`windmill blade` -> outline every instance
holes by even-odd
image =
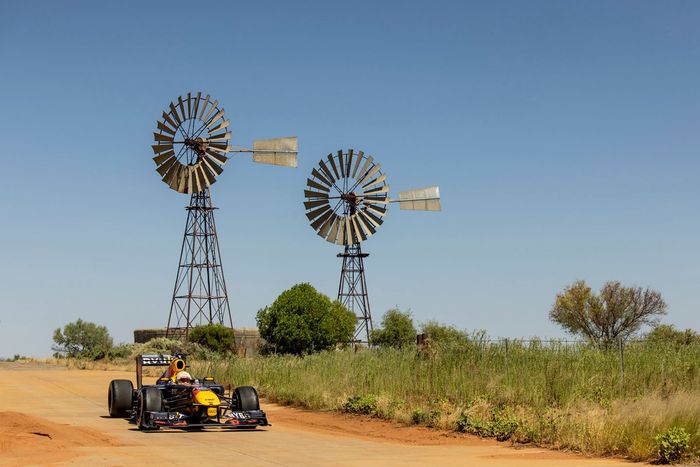
[[[339,226],[340,226],[340,217],[334,214],[333,221],[330,231],[326,237],[325,238],[326,240],[330,242],[335,243],[337,238]]]
[[[363,198],[363,202],[367,204],[372,204],[385,205],[389,203],[390,202],[386,195],[385,194],[382,194],[378,195],[372,195],[364,196]]]
[[[154,132],[153,134],[154,136],[154,140],[157,142],[172,142],[175,138],[171,135],[163,134]]]
[[[383,185],[364,192],[365,195],[374,195],[381,193],[386,193],[390,190],[388,185]],[[370,197],[371,200],[371,196]]]
[[[163,112],[162,114],[163,120],[172,126],[170,127],[176,128],[180,125],[178,124],[172,119],[170,117],[166,112]]]
[[[178,181],[179,177],[179,173],[181,169],[181,164],[177,163],[170,168],[168,172],[164,175],[162,180],[167,184],[174,190],[177,190]]]
[[[378,173],[381,168],[381,164],[376,164],[357,182],[358,186],[363,184],[377,173]]]
[[[383,220],[380,215],[378,215],[365,208],[362,211],[370,220],[372,222],[377,226],[381,225],[383,222]]]
[[[362,218],[365,223],[370,227],[377,227],[382,224],[382,220],[370,212],[369,213],[366,209],[359,210],[358,213]]]
[[[191,99],[192,101],[191,92],[188,92],[186,101],[187,103],[187,117],[188,119],[192,118],[192,104]]]
[[[358,153],[356,160],[356,161],[352,174],[352,178],[355,178],[356,176],[359,165],[363,159],[364,154],[363,151],[360,150]]]
[[[332,183],[336,182],[336,178],[334,178],[327,166],[323,160],[319,161],[319,166],[323,172]]]
[[[368,237],[365,233],[360,224],[360,220],[359,222],[357,214],[356,212],[355,214],[351,216],[351,222],[353,226],[353,229],[355,233],[357,238],[361,238],[364,242]]]
[[[336,178],[336,179],[340,179],[341,177],[338,172],[334,159],[331,153],[327,156],[327,158],[330,163]]]
[[[316,230],[318,230],[321,225],[333,214],[332,210],[328,209],[325,213],[318,217],[315,221],[311,223],[312,228]]]
[[[203,178],[203,182],[205,182],[207,187],[211,185],[215,182],[216,178],[212,171],[210,170],[204,161],[202,161],[199,165],[199,169]]]
[[[201,92],[198,92],[196,97],[195,100],[192,115],[193,118],[196,118],[198,114],[199,105],[201,100]]]
[[[207,144],[207,149],[212,149],[220,152],[225,153],[231,150],[233,148],[226,143],[216,143],[212,142]]]
[[[173,129],[169,127],[163,123],[159,121],[157,121],[157,128],[162,131],[174,136],[176,134],[176,130]]]
[[[376,206],[372,204],[368,204],[366,205],[367,209],[367,212],[371,211],[379,215],[380,216],[382,216],[386,214],[387,210],[386,208],[380,206]]]
[[[344,219],[345,221],[345,238],[346,244],[355,243],[356,243],[356,239],[354,236],[350,219],[347,215]]]
[[[203,121],[203,115],[207,108],[210,100],[210,95],[207,95],[203,104],[202,105],[201,110],[198,116],[198,119]]]
[[[170,113],[177,123],[176,127],[181,125],[182,121],[179,117],[178,113],[174,104],[172,102],[168,105],[171,111]]]
[[[182,96],[178,96],[178,105],[181,112],[182,117],[182,121],[186,121],[188,118],[185,113]]]
[[[174,149],[169,151],[165,152],[153,157],[153,159],[157,166],[159,166],[162,164],[171,157],[175,155]]]
[[[230,132],[226,132],[216,135],[212,136],[208,138],[207,137],[207,141],[223,141],[228,140],[232,137]]]
[[[304,190],[304,196],[307,198],[323,198],[328,199],[329,195],[326,193],[317,192],[309,190]]]
[[[308,212],[306,215],[310,222],[311,221],[312,221],[322,214],[325,213],[330,210],[330,206],[329,204],[325,204],[318,208]]]
[[[223,168],[222,168],[215,162],[213,161],[211,156],[207,155],[205,155],[202,159],[203,162],[207,168],[216,174],[216,176],[221,175],[222,171],[223,173]]]
[[[353,149],[348,149],[345,171],[347,177],[350,177],[352,162],[354,151]]]
[[[173,166],[173,165],[177,163],[177,159],[173,157],[167,161],[163,164],[156,168],[156,171],[162,176],[160,177],[165,177],[166,175],[170,170]]]
[[[329,192],[329,187],[326,186],[316,182],[316,181],[307,178],[307,185],[311,188],[315,188],[325,192]]]
[[[203,114],[200,118],[201,121],[209,123],[210,122],[209,118],[212,114],[217,108],[218,104],[218,100],[214,100],[211,104],[209,110],[204,109],[203,110]],[[206,110],[206,112],[204,112],[204,110]]]
[[[385,181],[386,179],[386,174],[382,174],[382,175],[362,185],[363,190],[364,189],[373,185],[381,183]]]
[[[318,235],[324,238],[327,236],[329,231],[330,231],[331,227],[335,221],[336,215],[332,214],[329,218],[321,227],[318,232]]]
[[[337,151],[338,160],[338,164],[340,172],[340,173],[343,178],[346,177],[345,168],[346,161],[343,158],[343,154],[342,150]]]
[[[324,183],[329,187],[333,184],[319,172],[314,168],[313,170],[312,168],[312,175],[317,179]]]
[[[227,162],[228,158],[225,155],[210,149],[211,148],[207,148],[206,151],[206,155],[205,157],[212,159],[213,159],[221,165],[223,165]]]
[[[305,209],[309,210],[310,209],[320,206],[324,204],[329,204],[328,200],[326,199],[322,199],[320,200],[308,201],[304,202]]]
[[[298,142],[297,137],[286,137],[282,138],[278,138],[262,140],[255,140],[253,143],[253,161],[259,163],[289,167],[298,167],[298,162],[297,158],[298,152]]]
[[[206,126],[209,128],[216,123],[219,119],[223,117],[225,113],[223,108],[221,109],[216,115],[209,120]]]
[[[357,219],[360,226],[363,230],[368,238],[376,232],[375,226],[370,222],[365,214],[361,210],[357,212]]]
[[[363,175],[369,170],[371,163],[372,165],[373,158],[372,156],[368,156],[368,157],[362,167],[357,173],[359,177],[364,178]]]
[[[228,120],[223,120],[221,123],[214,128],[210,129],[211,133],[215,133],[226,128],[230,125],[230,121]]]
[[[163,164],[156,168],[156,171],[162,176],[160,177],[164,177],[166,174],[175,163],[177,163],[177,159],[174,157],[169,158],[171,159],[166,160]]]
[[[165,143],[167,144],[156,145],[152,145],[152,147],[154,154],[158,154],[162,152],[168,151],[173,149],[173,144],[169,143]]]
[[[396,200],[392,199],[391,202],[398,202],[401,210],[441,211],[439,188],[440,187],[434,186],[424,188],[405,191],[399,193],[399,198]]]
[[[203,190],[203,186],[202,181],[199,176],[199,173],[198,166],[194,166],[191,170],[190,176],[193,180],[193,183],[192,183],[194,191],[192,191],[198,193]]]

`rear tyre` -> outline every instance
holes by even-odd
[[[109,386],[108,395],[108,409],[110,417],[119,417],[124,418],[128,416],[128,411],[132,409],[133,395],[133,384],[128,380],[112,380]]]
[[[242,411],[259,410],[260,406],[257,392],[255,388],[248,386],[240,387],[235,389],[234,393],[236,397],[237,405],[237,410]]]
[[[153,424],[148,413],[149,412],[158,412],[162,410],[162,393],[157,387],[145,387],[139,394],[139,404],[137,424],[140,430],[145,430],[158,429],[159,427]]]

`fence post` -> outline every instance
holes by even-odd
[[[625,363],[624,360],[624,342],[622,338],[620,338],[619,341],[620,364],[620,381],[621,389],[622,391],[624,380]]]

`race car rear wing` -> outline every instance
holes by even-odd
[[[184,370],[186,363],[187,354],[182,353],[176,354],[152,354],[136,355],[136,374],[137,388],[141,389],[142,385],[143,367],[158,366],[166,366],[170,367],[165,371],[161,377],[171,378],[177,370]]]

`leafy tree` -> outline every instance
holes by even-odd
[[[374,329],[371,333],[370,338],[371,344],[387,347],[403,348],[415,344],[416,338],[416,330],[409,312],[401,312],[398,308],[394,308],[387,311],[383,316],[380,329]]]
[[[457,329],[453,326],[441,324],[436,321],[429,321],[421,326],[421,332],[425,334],[433,343],[448,344],[462,342],[466,342],[468,339],[468,335],[464,332]]]
[[[659,316],[666,314],[666,304],[658,292],[648,289],[644,290],[638,287],[624,287],[618,282],[608,282],[603,285],[599,294],[595,294],[583,281],[576,281],[556,297],[555,303],[550,312],[550,319],[561,326],[569,333],[582,336],[590,341],[602,344],[607,347],[619,339],[626,339],[638,332],[643,325],[655,325],[658,321]]]
[[[54,331],[53,338],[56,345],[52,347],[58,356],[63,356],[81,358],[86,358],[94,360],[104,358],[113,346],[113,341],[108,332],[106,327],[79,319],[75,322],[66,324],[62,330],[58,328]]]
[[[338,301],[332,301],[326,296],[316,291],[314,287],[307,283],[301,283],[280,294],[273,304],[258,311],[256,319],[260,334],[267,342],[268,346],[278,352],[300,355],[334,348],[337,343],[345,343],[350,341],[354,332],[356,317]]]
[[[188,336],[189,341],[203,346],[218,353],[231,352],[235,347],[235,343],[234,330],[222,324],[209,324],[196,326],[192,328]]]
[[[645,341],[649,343],[660,343],[664,344],[666,343],[678,346],[688,345],[700,343],[700,334],[691,329],[681,330],[677,329],[672,325],[662,324],[653,328],[645,337]]]

